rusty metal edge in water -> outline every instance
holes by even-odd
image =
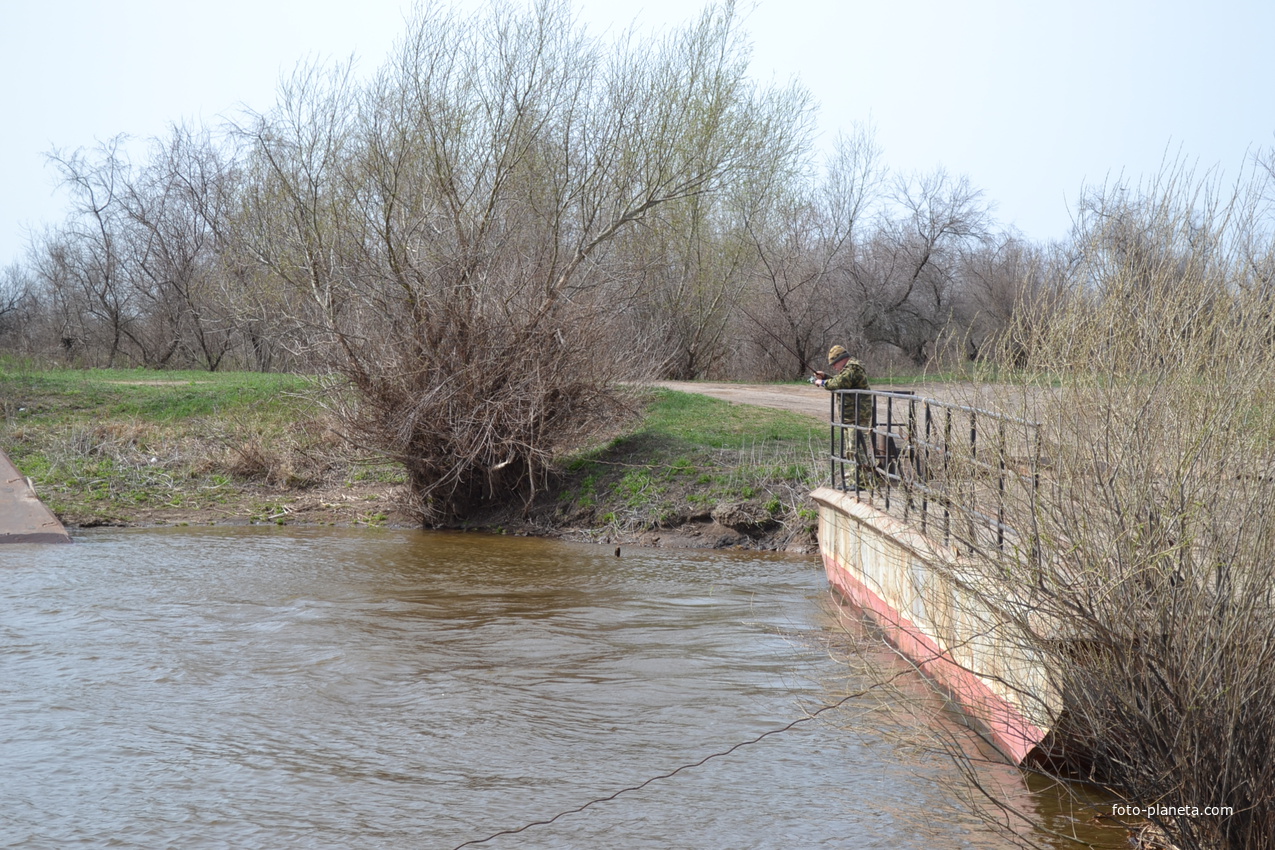
[[[15,466],[4,451],[0,448],[0,545],[8,543],[69,543],[73,540],[57,517],[38,499],[30,482]]]

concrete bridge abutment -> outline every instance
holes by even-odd
[[[1042,659],[1026,647],[1006,621],[1003,609],[997,610],[994,590],[977,592],[960,580],[962,564],[955,549],[934,542],[903,522],[849,492],[824,487],[811,494],[819,507],[818,533],[822,558],[830,584],[874,621],[895,649],[946,691],[987,731],[992,742],[1012,763],[1021,763],[1044,738],[1062,706],[1051,692]]]

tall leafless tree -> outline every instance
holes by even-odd
[[[925,176],[897,181],[893,197],[895,212],[887,218],[862,253],[862,262],[844,282],[860,308],[859,324],[869,344],[892,347],[902,352],[915,366],[923,366],[934,356],[940,337],[949,326],[961,258],[987,236],[990,218],[980,192],[972,187],[966,178],[952,178],[941,170]]]
[[[833,338],[856,347],[862,338],[855,321],[859,316],[852,295],[835,283],[854,274],[869,212],[878,201],[881,182],[880,152],[869,130],[861,128],[854,135],[840,137],[826,164],[822,180],[812,185],[786,174],[787,181],[772,188],[774,200],[747,221],[747,231],[755,256],[756,285],[752,296],[738,306],[746,328],[764,357],[760,358],[777,377],[796,377],[822,365],[818,360]]]

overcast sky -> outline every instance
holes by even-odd
[[[819,126],[824,139],[856,124],[872,124],[887,167],[900,174],[943,168],[982,189],[1000,221],[1037,240],[1063,237],[1080,187],[1123,175],[1131,179],[1158,171],[1166,156],[1236,173],[1247,154],[1275,146],[1275,4],[1268,0],[1217,0],[1210,4],[1180,0],[858,0],[759,0],[746,19],[754,46],[753,71],[761,80],[799,78],[821,104]],[[224,0],[194,4],[181,0],[0,0],[0,74],[6,130],[0,134],[0,266],[22,256],[30,234],[62,218],[65,205],[45,156],[54,147],[70,152],[123,133],[139,137],[162,134],[173,121],[219,123],[245,106],[263,111],[271,104],[279,77],[304,57],[356,58],[362,71],[374,70],[401,30],[411,5],[393,0]],[[576,6],[594,30],[621,29],[633,21],[656,27],[687,20],[700,7],[685,0],[585,0]],[[479,8],[480,0],[457,0],[464,8]]]

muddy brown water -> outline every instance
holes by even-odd
[[[0,847],[449,848],[570,809],[784,725],[864,684],[837,657],[857,638],[839,622],[816,559],[757,554],[625,550],[539,540],[422,532],[255,528],[85,531],[68,547],[13,546],[0,556]],[[905,744],[886,696],[873,693],[793,730],[553,823],[495,839],[479,847],[756,848],[780,847],[999,848],[1009,844],[972,818],[954,812],[943,781],[956,778],[950,762]],[[1049,795],[1024,795],[1026,805],[1051,806]]]

